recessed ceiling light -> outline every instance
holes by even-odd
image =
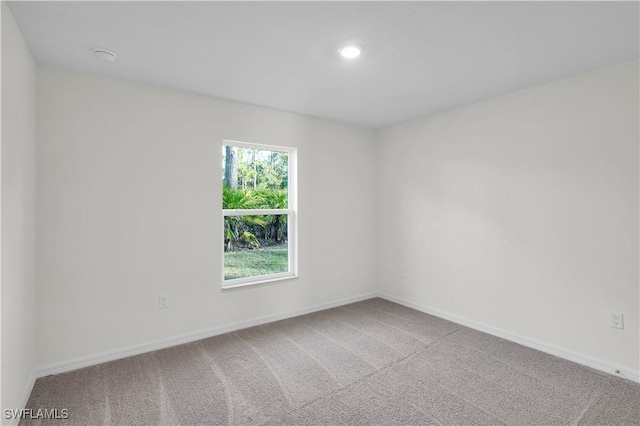
[[[106,49],[94,49],[94,53],[99,60],[106,63],[113,62],[117,57],[117,55],[113,52]]]
[[[356,58],[360,55],[362,51],[362,47],[353,45],[349,45],[343,47],[338,50],[341,56],[347,59],[352,59]]]

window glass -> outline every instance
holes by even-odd
[[[295,241],[294,214],[292,195],[292,161],[295,150],[290,148],[272,147],[235,142],[224,142],[222,149],[222,189],[224,270],[223,275],[223,287],[295,276],[295,251],[291,249]]]

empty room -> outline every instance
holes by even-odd
[[[1,272],[0,421],[2,425],[608,425],[640,425],[640,2],[429,2],[1,1],[0,268]]]

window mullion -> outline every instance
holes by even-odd
[[[273,215],[285,215],[290,214],[294,211],[291,209],[223,209],[223,216],[242,216]]]

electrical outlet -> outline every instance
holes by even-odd
[[[401,268],[400,275],[401,278],[406,278],[406,270],[403,268]]]
[[[614,328],[622,329],[624,328],[623,321],[623,314],[621,313],[610,312],[609,315],[609,322],[610,326]]]
[[[159,298],[159,309],[165,309],[169,307],[169,300],[168,295],[160,295]]]

